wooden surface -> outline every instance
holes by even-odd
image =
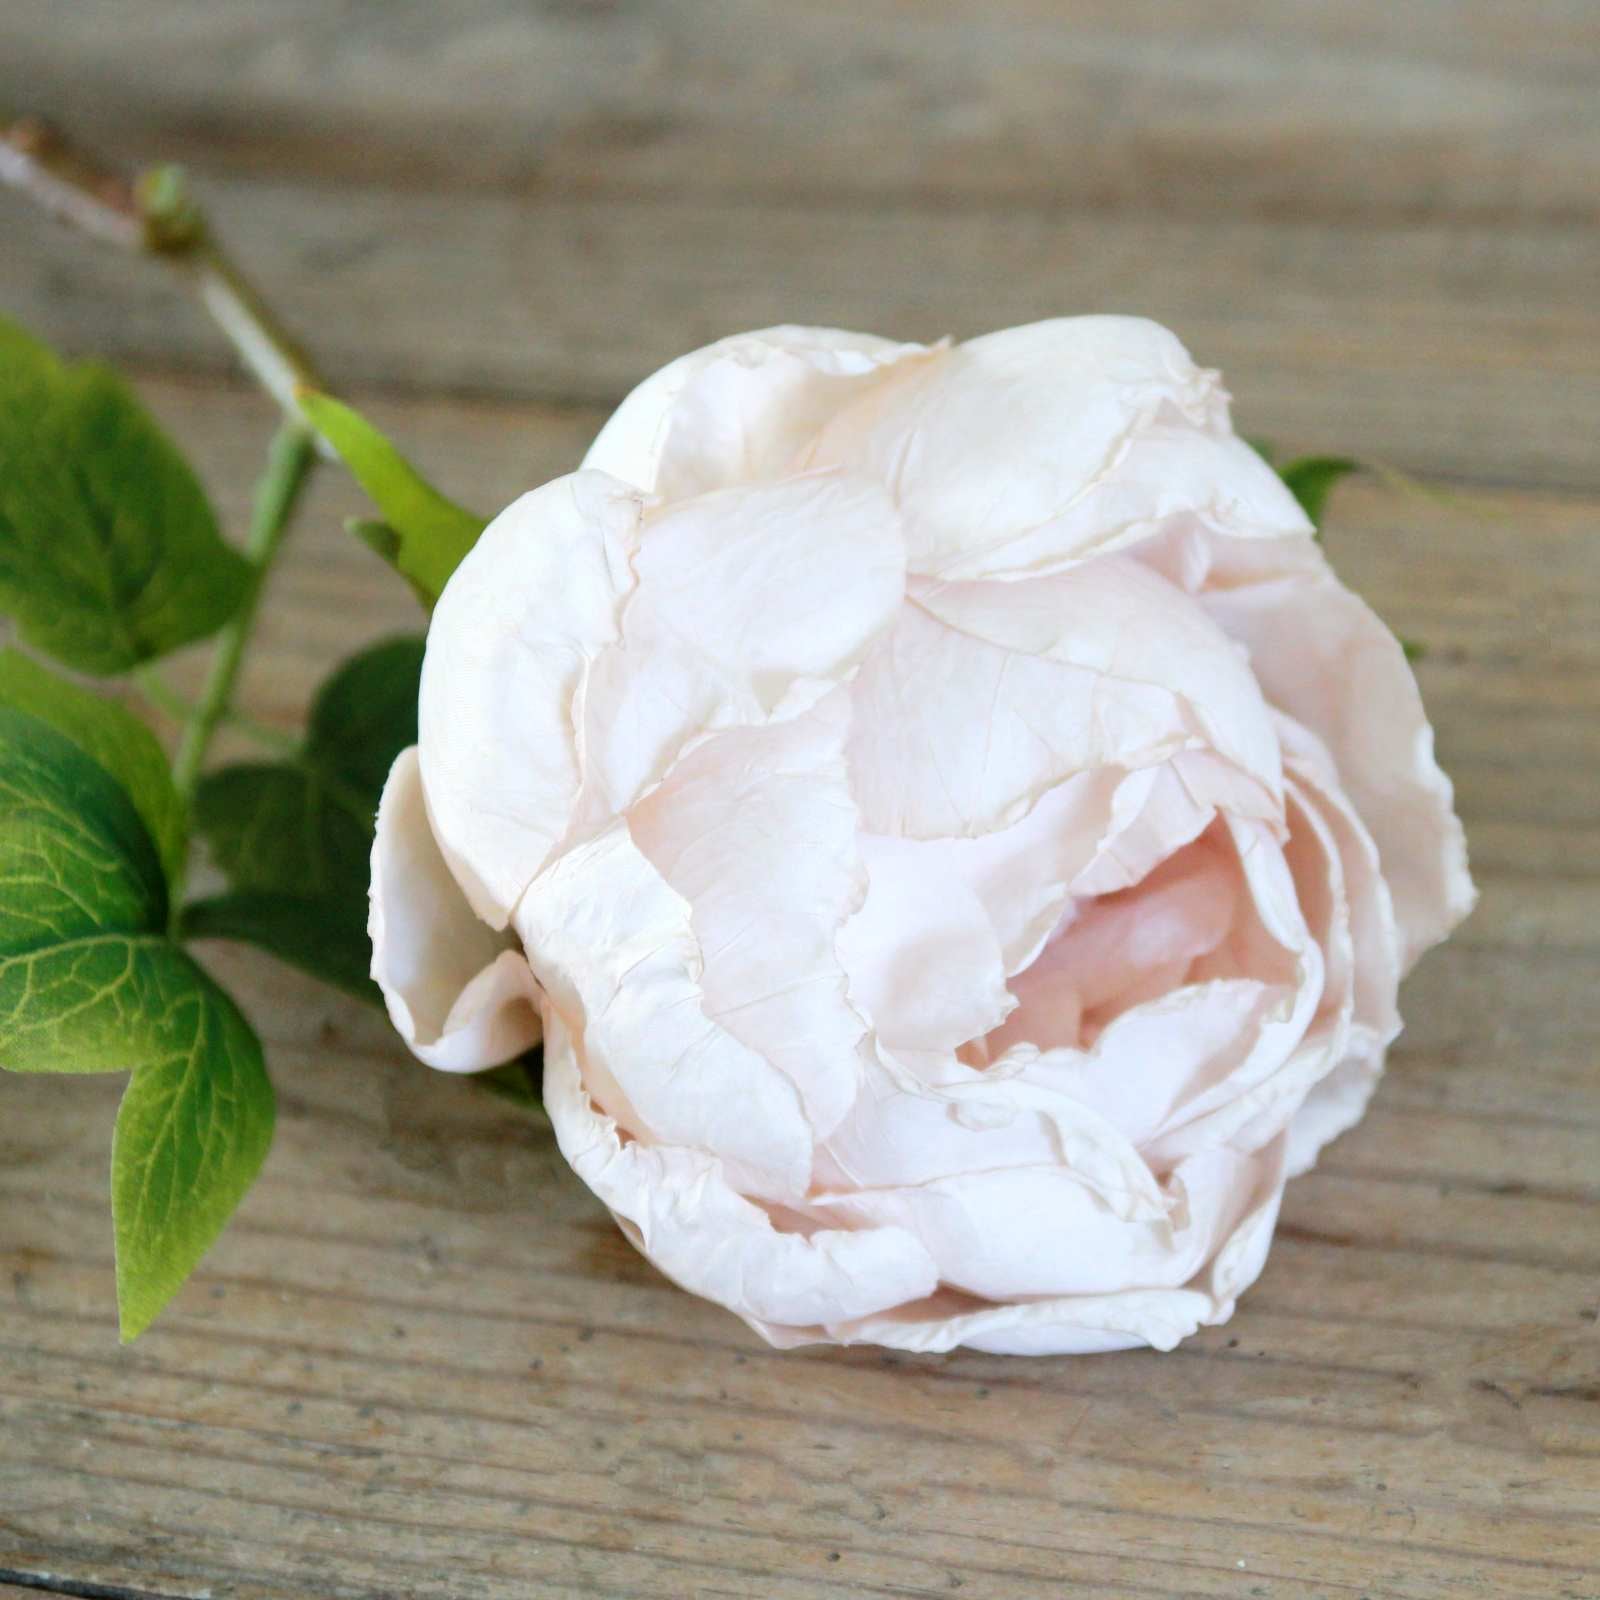
[[[0,1080],[0,1596],[499,1597],[1216,1596],[1592,1599],[1600,1592],[1600,252],[1600,10],[1589,0],[1414,4],[1145,0],[824,3],[264,4],[11,0],[0,11],[0,105],[53,112],[130,157],[187,160],[228,234],[334,373],[458,495],[487,509],[574,462],[610,403],[652,365],[714,334],[781,319],[836,321],[919,338],[1086,308],[1150,311],[1227,372],[1247,431],[1377,457],[1453,492],[1441,503],[1360,481],[1339,492],[1328,540],[1340,570],[1430,654],[1419,669],[1484,891],[1476,917],[1407,984],[1407,1028],[1369,1118],[1290,1189],[1272,1260],[1233,1321],[1172,1353],[1050,1361],[767,1350],[729,1316],[673,1290],[633,1254],[529,1120],[470,1086],[410,1064],[379,1018],[247,953],[207,952],[267,1037],[282,1117],[267,1175],[192,1285],[136,1347],[115,1344],[105,1173],[116,1082]],[[97,254],[0,198],[0,306],[72,350],[114,354],[194,453],[235,527],[271,420],[210,328],[159,273]],[[327,475],[276,583],[245,691],[249,710],[289,726],[327,666],[367,638],[417,623],[408,596],[338,529],[355,496]]]

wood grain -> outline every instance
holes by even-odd
[[[341,382],[455,494],[487,511],[576,462],[612,400],[657,362],[732,327],[814,318],[926,337],[1092,305],[1158,314],[1229,375],[1242,425],[1293,447],[1354,450],[1455,484],[1442,499],[1359,478],[1339,488],[1325,537],[1339,570],[1428,655],[1418,668],[1484,890],[1476,916],[1405,987],[1407,1026],[1368,1118],[1289,1191],[1272,1260],[1234,1319],[1174,1352],[1061,1361],[767,1350],[726,1314],[674,1290],[630,1250],[534,1121],[469,1085],[411,1064],[381,1017],[243,951],[203,951],[261,1027],[281,1102],[279,1137],[263,1181],[172,1311],[133,1348],[115,1344],[105,1176],[116,1081],[0,1079],[0,1598],[49,1592],[130,1600],[509,1600],[527,1597],[1268,1597],[1272,1600],[1600,1600],[1600,498],[1599,113],[1600,15],[1586,0],[1341,5],[999,4],[553,3],[200,5],[12,0],[0,13],[0,99],[59,112],[119,149],[187,159],[226,229]],[[73,350],[115,355],[187,447],[235,528],[273,418],[167,279],[94,254],[0,199],[0,305]],[[244,690],[250,712],[291,727],[329,665],[368,639],[420,623],[409,594],[340,530],[358,497],[325,473],[273,588]],[[173,674],[192,688],[205,655],[188,651]]]
[[[1585,227],[1541,226],[1511,232],[1463,224],[1345,228],[1331,223],[1104,218],[1072,214],[722,205],[686,201],[533,199],[299,182],[218,179],[201,186],[227,233],[295,326],[312,331],[327,366],[349,380],[396,390],[609,404],[666,359],[726,333],[786,320],[858,327],[925,340],[1080,311],[1139,311],[1176,327],[1201,360],[1227,371],[1245,426],[1290,440],[1320,439],[1406,469],[1470,481],[1600,489],[1593,433],[1600,416],[1600,312],[1595,234]],[[139,273],[56,229],[14,231],[0,257],[0,300],[61,344],[126,360],[228,371],[229,353],[156,264]]]
[[[1409,6],[1291,0],[1077,0],[1009,0],[976,8],[966,0],[835,0],[800,6],[780,0],[468,0],[445,9],[416,0],[282,0],[270,7],[217,7],[202,0],[131,7],[117,0],[11,0],[0,14],[0,100],[66,115],[86,132],[150,160],[197,147],[228,171],[564,194],[647,194],[882,205],[889,202],[1242,216],[1600,220],[1600,106],[1593,91],[1600,18],[1590,0],[1440,0]]]

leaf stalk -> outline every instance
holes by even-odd
[[[291,520],[298,499],[317,460],[314,434],[299,421],[284,421],[269,448],[267,465],[257,487],[249,532],[244,552],[254,569],[251,585],[239,610],[217,635],[216,645],[199,698],[186,719],[173,763],[173,782],[186,809],[191,805],[205,755],[219,724],[227,717],[235,684],[254,625],[264,584]],[[182,903],[182,882],[172,884],[171,901],[175,914]]]

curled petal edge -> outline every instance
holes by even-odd
[[[396,758],[380,802],[373,848],[368,929],[373,948],[371,974],[381,990],[390,1018],[411,1052],[428,1065],[449,1072],[475,1072],[499,1065],[539,1042],[538,988],[526,960],[509,935],[497,933],[477,918],[456,882],[434,834],[421,783],[417,749],[413,745]]]

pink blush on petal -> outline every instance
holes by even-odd
[[[1018,1008],[982,1042],[989,1060],[1013,1045],[1026,1042],[1043,1049],[1088,1047],[1110,1021],[1134,1005],[1159,996],[1182,984],[1193,962],[1219,949],[1235,922],[1241,889],[1237,863],[1214,827],[1162,863],[1137,884],[1108,895],[1071,901],[1056,929],[1033,964],[1010,980]]]

